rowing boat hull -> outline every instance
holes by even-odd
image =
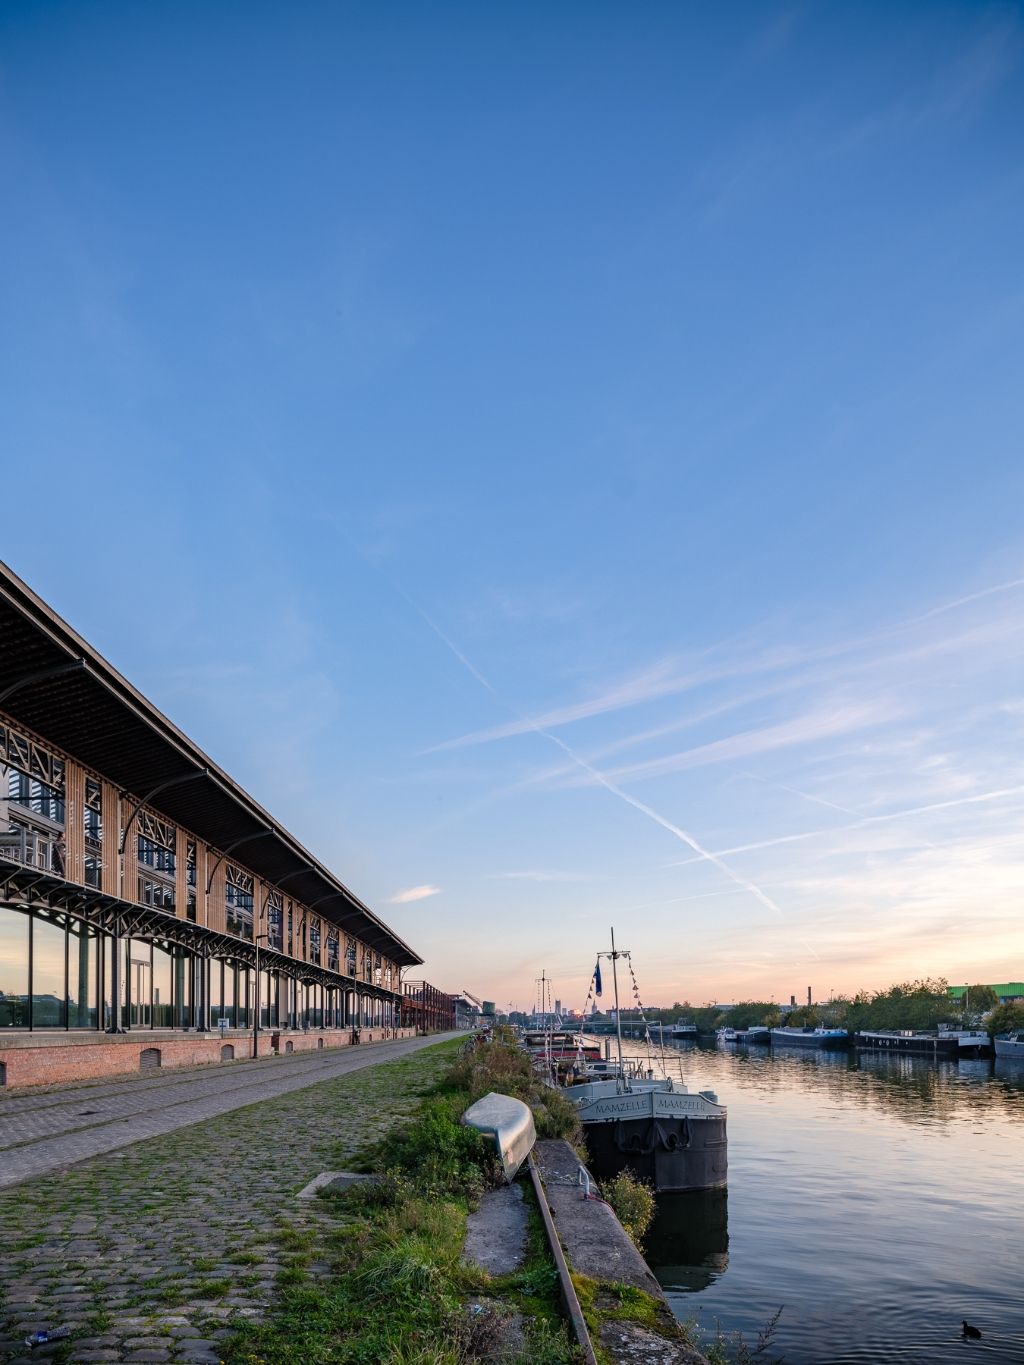
[[[479,1100],[463,1113],[462,1123],[476,1130],[493,1143],[507,1181],[512,1181],[534,1146],[536,1135],[532,1111],[524,1102],[512,1096],[492,1092]]]

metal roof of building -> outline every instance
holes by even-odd
[[[420,964],[423,960],[265,810],[138,691],[6,566],[0,561],[0,705],[8,715],[140,800],[164,782],[170,785],[149,797],[148,804],[222,853],[236,845],[245,866],[272,885],[285,885],[287,893],[402,966]]]
[[[1024,982],[995,983],[983,983],[999,997],[1013,996],[1024,997]],[[946,991],[950,996],[957,999],[962,998],[969,988],[965,986],[949,986]]]

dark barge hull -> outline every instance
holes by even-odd
[[[865,1050],[893,1052],[904,1054],[948,1058],[957,1058],[960,1053],[959,1041],[956,1037],[950,1038],[937,1037],[933,1038],[890,1036],[857,1033],[853,1039],[857,1050]]]
[[[611,1177],[626,1169],[661,1192],[678,1192],[721,1188],[727,1185],[727,1146],[726,1115],[705,1118],[665,1117],[584,1123],[584,1133],[594,1172],[599,1179]]]
[[[773,1029],[771,1036],[771,1047],[780,1046],[786,1047],[790,1046],[832,1051],[845,1050],[849,1047],[849,1040],[845,1037],[824,1037],[812,1034],[791,1034],[781,1035]]]

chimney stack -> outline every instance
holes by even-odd
[[[807,992],[807,1003],[808,1007],[811,1007],[813,1003],[812,998],[812,988],[808,985]]]

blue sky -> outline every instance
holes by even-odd
[[[478,5],[9,3],[0,10],[0,449],[4,451],[2,557],[425,954],[431,981],[526,1005],[544,968],[564,1001],[582,1004],[595,950],[615,923],[650,1001],[837,991],[922,973],[1000,980],[1022,975],[1022,764],[1024,300],[1024,15],[1019,4]]]

